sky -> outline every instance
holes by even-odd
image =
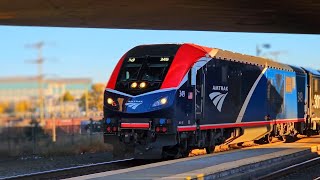
[[[44,73],[47,78],[90,78],[95,82],[106,83],[111,73],[117,62],[123,54],[135,46],[143,44],[174,43],[181,43],[188,42],[210,47],[214,47],[250,55],[256,55],[256,45],[271,44],[269,49],[262,49],[261,54],[271,58],[276,58],[269,53],[276,51],[281,52],[276,61],[299,66],[311,67],[320,69],[320,59],[318,54],[320,50],[320,35],[290,34],[258,33],[234,33],[230,32],[198,31],[136,30],[114,29],[78,28],[29,27],[7,26],[0,26],[0,77],[19,76],[34,76],[37,72],[37,66],[26,62],[37,58],[37,51],[26,46],[40,41],[44,41],[43,55],[46,60],[44,64]]]

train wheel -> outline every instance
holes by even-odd
[[[162,155],[163,159],[172,160],[170,159],[180,158],[181,156],[181,152],[180,154],[179,147],[177,146],[167,146],[163,147]]]
[[[188,147],[188,141],[186,138],[184,141],[183,140],[179,149],[179,153],[182,158],[190,156],[189,155],[189,154],[191,151],[190,147]]]
[[[288,136],[287,135],[283,135],[282,137],[282,141],[286,143],[287,141],[288,143]]]
[[[272,140],[273,138],[271,134],[267,134],[265,137],[266,144],[267,143],[272,143]]]
[[[241,142],[237,143],[237,145],[238,147],[242,147],[244,143],[245,142]]]
[[[188,149],[186,150],[180,152],[182,158],[188,157],[191,150]]]
[[[209,154],[213,153],[215,148],[215,146],[211,146],[204,148],[206,149],[206,153]]]
[[[214,132],[210,131],[208,133],[208,137],[207,142],[208,140],[209,144],[205,149],[206,149],[206,153],[209,154],[213,153],[215,148],[215,143]]]
[[[294,142],[295,140],[294,136],[288,135],[284,135],[283,137],[282,135],[283,142],[286,143]]]
[[[294,142],[298,140],[299,139],[297,135],[298,134],[293,134],[295,135],[286,135],[282,136],[283,142],[288,143]]]
[[[311,137],[312,135],[312,130],[306,130],[306,133],[307,137]]]

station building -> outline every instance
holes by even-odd
[[[71,95],[75,98],[75,102],[68,102],[67,104],[63,104],[64,108],[68,108],[67,112],[68,111],[78,112],[78,102],[83,94],[91,88],[92,82],[91,78],[70,78],[48,79],[43,79],[42,83],[39,83],[39,79],[36,77],[2,77],[0,80],[0,102],[4,102],[8,103],[13,104],[23,101],[27,101],[33,104],[37,104],[39,97],[39,89],[41,88],[40,84],[42,84],[42,88],[45,110],[46,114],[50,114],[54,112],[58,112],[61,108],[61,98],[66,92],[70,92]]]

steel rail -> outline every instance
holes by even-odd
[[[132,167],[134,166],[146,164],[152,162],[146,161],[142,161],[134,160],[134,158],[128,158],[130,159],[125,159],[98,163],[85,165],[81,165],[72,167],[63,168],[51,170],[32,173],[6,177],[1,177],[0,180],[7,179],[13,180],[14,179],[60,179],[74,177],[95,173],[120,169]]]
[[[303,168],[307,168],[312,166],[318,163],[320,163],[320,157],[316,157],[316,158],[311,159],[303,162],[292,165],[279,170],[262,176],[257,178],[257,180],[264,180],[273,179],[285,176],[286,175],[288,175],[298,171]]]

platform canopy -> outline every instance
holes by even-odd
[[[306,34],[320,34],[320,1],[308,0],[282,0],[252,1],[236,0],[232,1],[204,0],[160,0],[162,1],[132,0],[0,0],[0,25],[39,26],[74,27],[109,28],[134,29],[197,30],[213,31],[254,32],[295,33]]]

